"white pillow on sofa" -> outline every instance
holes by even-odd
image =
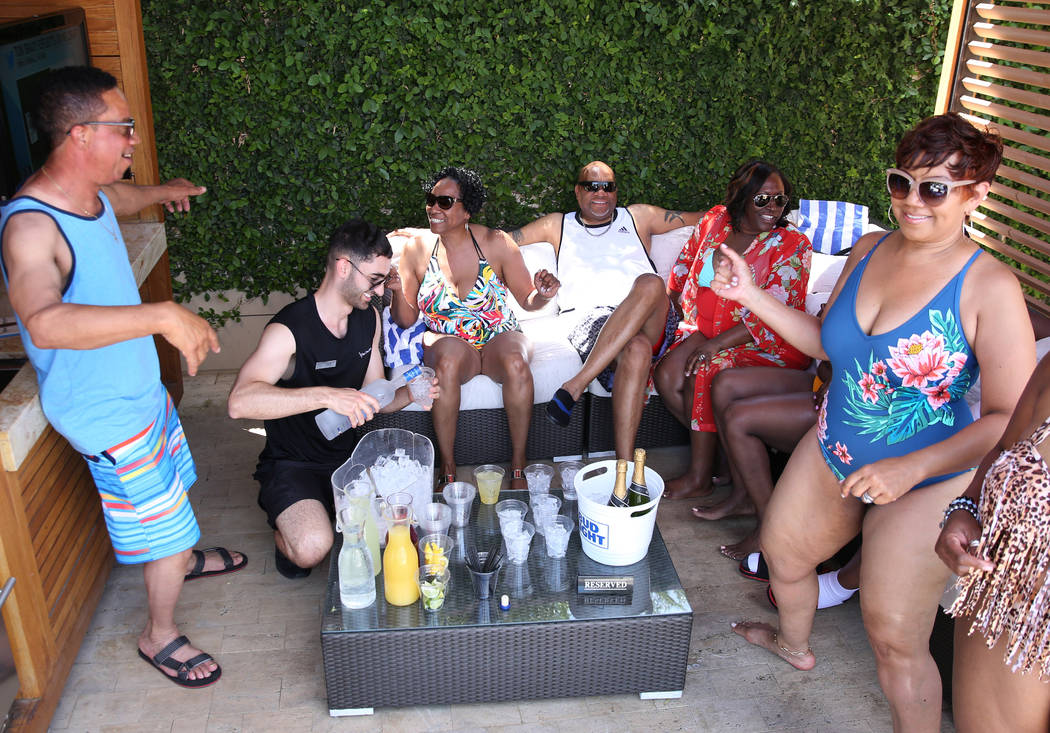
[[[658,274],[667,282],[669,278],[671,269],[688,240],[694,230],[693,226],[685,226],[670,231],[666,233],[653,236],[651,242],[650,258],[655,266]]]
[[[844,267],[847,257],[842,255],[828,255],[814,251],[812,255],[809,283],[807,293],[831,293]]]
[[[521,246],[519,249],[531,277],[540,269],[546,269],[557,277],[557,262],[553,245],[547,242],[541,242]],[[527,311],[523,309],[514,296],[510,293],[510,304],[519,321],[524,321],[558,314],[557,295],[553,298],[540,309],[533,311]]]

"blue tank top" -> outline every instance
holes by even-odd
[[[958,314],[962,286],[966,273],[981,251],[976,252],[955,276],[920,311],[890,333],[867,335],[856,320],[856,297],[867,263],[885,235],[856,267],[826,315],[821,332],[822,345],[836,371],[818,415],[818,439],[826,463],[840,480],[860,467],[884,458],[900,456],[947,439],[974,420],[963,397],[977,378],[980,368],[964,335]],[[916,486],[939,482],[962,472],[927,479]]]
[[[81,453],[93,455],[120,443],[149,425],[166,405],[166,392],[160,380],[159,365],[153,337],[142,337],[94,349],[42,349],[33,344],[22,322],[17,320],[26,353],[37,373],[42,408],[49,422]],[[138,305],[141,301],[117,221],[107,197],[101,191],[102,212],[96,217],[79,216],[30,197],[17,197],[5,203],[0,210],[0,243],[8,221],[19,212],[33,211],[43,213],[53,220],[70,248],[73,265],[62,295],[62,302],[86,305],[111,306]],[[5,261],[0,257],[5,284],[8,277]]]

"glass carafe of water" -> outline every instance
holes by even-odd
[[[366,543],[365,534],[365,513],[352,508],[341,511],[340,519],[342,526],[343,542],[338,558],[338,572],[341,603],[346,607],[352,609],[366,608],[374,603],[376,595],[375,576],[371,553]]]
[[[355,514],[364,517],[364,523],[365,541],[371,554],[374,568],[374,574],[378,575],[382,567],[382,558],[380,552],[379,536],[372,505],[374,493],[370,485],[364,481],[353,481],[347,489],[346,493],[349,506]]]

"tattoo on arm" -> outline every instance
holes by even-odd
[[[683,211],[665,211],[665,222],[672,222],[677,220],[684,226],[686,222],[682,216]]]
[[[521,228],[517,228],[509,233],[515,243],[520,245],[524,238]]]

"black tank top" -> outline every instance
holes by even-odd
[[[358,388],[362,386],[370,359],[377,318],[375,308],[355,309],[348,315],[346,335],[341,339],[335,337],[326,327],[318,314],[314,296],[310,295],[283,308],[269,322],[285,325],[294,336],[296,347],[293,372],[289,378],[278,380],[276,386],[291,388],[322,386]],[[314,411],[265,421],[267,441],[259,460],[273,459],[309,462],[336,468],[348,458],[357,442],[356,430],[349,430],[331,441],[324,439],[313,417],[321,411]]]

